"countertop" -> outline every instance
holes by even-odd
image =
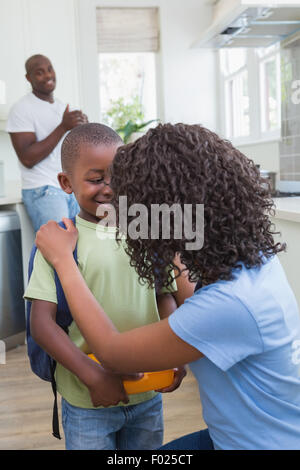
[[[22,202],[21,187],[21,181],[19,180],[9,180],[5,182],[5,187],[4,196],[0,198],[0,206],[5,205],[21,203]]]

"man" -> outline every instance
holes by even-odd
[[[42,55],[34,55],[25,62],[26,78],[31,85],[32,91],[17,102],[10,111],[6,129],[10,135],[12,143],[19,160],[22,182],[22,198],[33,225],[35,232],[43,224],[52,219],[59,221],[64,217],[74,217],[79,210],[77,202],[73,195],[68,195],[61,190],[56,176],[61,170],[60,150],[63,136],[70,130],[79,125],[87,122],[87,116],[78,110],[72,111],[60,101],[53,96],[56,85],[56,75],[50,60]]]

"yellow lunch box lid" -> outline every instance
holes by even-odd
[[[141,393],[154,390],[158,390],[169,386],[173,383],[174,377],[174,372],[173,368],[168,370],[153,372],[145,372],[143,378],[136,380],[127,380],[123,381],[124,386],[125,390],[128,394],[134,394]],[[99,363],[98,359],[92,354],[87,355],[95,361]]]

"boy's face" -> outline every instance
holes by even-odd
[[[82,145],[80,151],[80,155],[75,163],[71,174],[61,173],[59,176],[59,180],[63,189],[68,193],[73,192],[78,202],[80,209],[79,216],[85,220],[95,223],[99,222],[100,218],[96,216],[97,208],[101,205],[109,204],[112,198],[113,193],[109,185],[110,183],[109,168],[113,160],[119,144],[107,145]]]

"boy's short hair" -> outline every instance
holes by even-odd
[[[63,171],[70,173],[75,163],[79,156],[81,144],[96,146],[100,145],[107,146],[122,144],[123,142],[120,136],[111,128],[103,124],[97,123],[86,123],[76,127],[69,132],[63,141],[61,149],[61,162]]]

